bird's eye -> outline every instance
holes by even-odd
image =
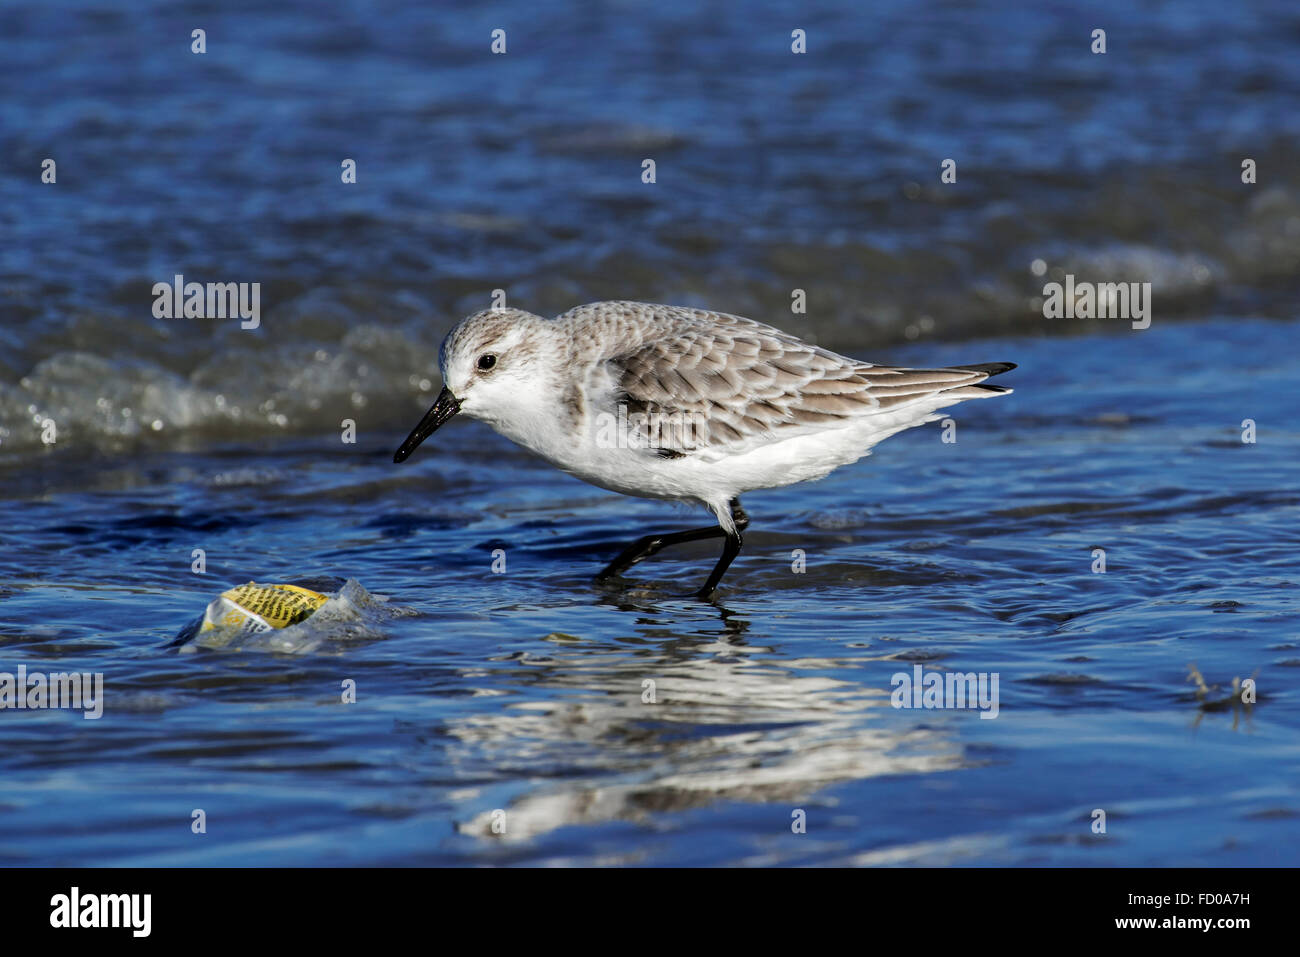
[[[477,368],[482,371],[488,371],[495,367],[496,361],[496,356],[492,354],[482,354],[477,361]]]

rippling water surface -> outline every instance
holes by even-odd
[[[1093,4],[1087,16],[976,3],[824,5],[791,12],[681,3],[591,5],[562,16],[516,0],[458,12],[394,3],[170,5],[118,8],[65,0],[0,10],[0,670],[103,672],[105,714],[0,710],[0,864],[1300,864],[1300,702],[1298,337],[1300,15],[1293,4]],[[717,543],[675,547],[602,587],[591,576],[632,537],[708,521],[704,513],[605,493],[558,473],[478,424],[455,420],[400,467],[391,454],[439,388],[435,348],[446,329],[502,288],[512,304],[548,315],[602,297],[672,302],[743,313],[869,360],[929,366],[1010,359],[1012,396],[955,408],[956,443],[936,424],[888,440],[870,457],[815,484],[745,497],[754,525],[714,604],[678,599],[708,574]],[[225,588],[249,581],[301,583],[342,596],[324,616],[242,645],[171,647],[171,638]],[[1064,277],[1152,283],[1153,325],[1043,319],[1042,284]],[[262,324],[153,318],[151,286],[180,272],[193,281],[262,282]],[[915,669],[998,674],[999,713],[891,708],[892,677]],[[1255,705],[1232,698],[1233,679],[1255,678]],[[493,28],[508,29],[509,54],[487,53]],[[791,28],[808,30],[809,54],[789,54]],[[1096,25],[1109,31],[1105,58],[1087,52]],[[58,184],[38,182],[43,158],[58,158]],[[958,183],[938,182],[943,158],[958,159]],[[1258,161],[1259,183],[1240,183],[1242,157]],[[188,52],[194,27],[207,29],[208,54]],[[354,187],[338,182],[344,157],[359,163]],[[791,289],[807,291],[808,313],[791,314]],[[643,158],[657,159],[656,185],[640,182]]]
[[[600,588],[590,578],[626,538],[696,518],[662,503],[628,501],[557,473],[476,423],[452,423],[411,464],[391,464],[395,434],[368,435],[346,452],[335,438],[84,461],[74,450],[51,453],[39,471],[49,491],[4,505],[4,661],[105,673],[106,715],[95,723],[67,713],[7,713],[0,852],[8,863],[457,863],[499,861],[590,863],[1295,863],[1300,814],[1297,798],[1297,523],[1300,501],[1293,478],[1300,437],[1277,403],[1297,374],[1293,322],[1218,320],[1079,339],[1014,340],[895,350],[893,360],[1018,359],[1013,396],[958,409],[955,445],[934,425],[889,440],[871,457],[816,484],[749,496],[755,526],[715,605],[673,598],[705,575],[715,548],[686,545],[636,567],[628,579]],[[309,580],[325,588],[352,577],[375,596],[334,621],[296,626],[278,647],[181,652],[164,647],[173,632],[224,587],[247,580]],[[999,673],[1000,714],[890,708],[891,677],[915,667]],[[1204,707],[1187,675],[1193,661],[1223,699],[1234,677],[1257,677],[1261,700],[1253,707]],[[1112,371],[1139,344],[1148,358],[1132,378]],[[208,834],[190,835],[191,809],[207,811]],[[1241,443],[1240,420],[1258,419],[1258,443]],[[1090,833],[1093,809],[1107,810],[1107,835]],[[206,550],[207,574],[191,573],[192,548]],[[808,834],[790,833],[795,808],[808,813]],[[495,810],[506,810],[507,834],[492,835]],[[346,679],[356,682],[356,704],[340,703]],[[1106,550],[1106,573],[1094,574],[1094,548]],[[791,571],[795,548],[806,554],[806,572]],[[504,550],[505,573],[493,574],[493,550]]]

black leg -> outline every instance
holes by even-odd
[[[726,535],[723,552],[705,584],[695,596],[703,601],[711,598],[719,582],[739,552],[743,543],[742,537],[737,529],[736,533]]]
[[[630,545],[597,576],[598,581],[607,579],[617,575],[627,568],[655,554],[667,546],[716,537],[725,537],[723,553],[702,589],[695,596],[704,600],[710,597],[728,568],[739,552],[743,542],[740,532],[748,526],[749,520],[738,499],[730,501],[730,509],[737,531],[729,535],[720,526],[692,529],[679,532],[645,536]]]
[[[613,577],[635,564],[652,556],[667,546],[721,536],[725,534],[719,525],[676,532],[645,536],[635,541],[625,549],[597,575],[597,581]]]

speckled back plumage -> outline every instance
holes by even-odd
[[[689,429],[665,429],[657,433],[653,444],[678,456],[704,451],[729,454],[812,431],[844,427],[873,413],[895,409],[942,395],[952,401],[1004,393],[1006,389],[978,384],[1010,365],[924,370],[877,366],[833,353],[768,325],[738,316],[682,307],[615,301],[580,306],[555,319],[564,338],[573,343],[575,364],[590,367],[604,366],[615,387],[600,403],[598,382],[590,380],[587,398],[611,409],[623,404],[629,412],[668,418],[687,417],[696,425]]]

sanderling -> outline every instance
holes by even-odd
[[[477,418],[560,469],[595,485],[629,495],[702,504],[716,515],[717,526],[643,537],[624,550],[597,577],[610,578],[668,545],[720,536],[725,538],[722,554],[697,597],[708,598],[739,551],[748,519],[738,501],[742,493],[816,479],[865,455],[879,441],[902,430],[940,418],[935,411],[963,400],[1005,394],[1012,390],[981,382],[1016,366],[1003,362],[935,369],[909,369],[874,365],[831,352],[748,318],[697,309],[612,300],[584,305],[550,320],[514,308],[489,309],[463,319],[444,339],[439,357],[444,386],[432,407],[393,455],[398,463],[458,411]]]

